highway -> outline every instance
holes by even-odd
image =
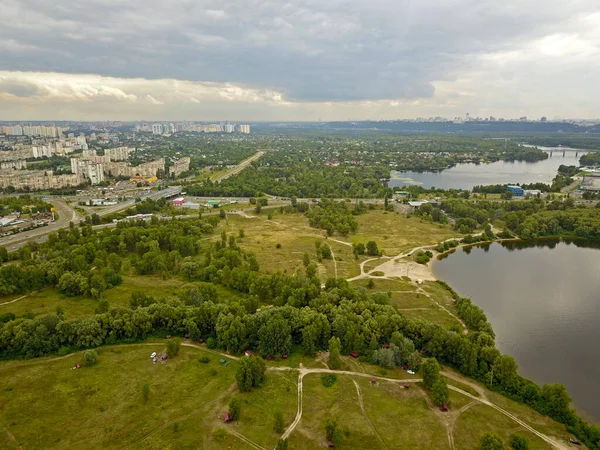
[[[5,246],[10,252],[22,246],[30,240],[37,240],[39,243],[43,241],[49,233],[57,231],[58,229],[68,227],[70,221],[77,223],[80,219],[76,211],[70,207],[67,203],[54,199],[47,200],[54,205],[55,210],[58,215],[58,219],[47,226],[23,232],[18,234],[0,238],[0,246]],[[43,237],[42,241],[38,240]]]
[[[252,162],[257,160],[264,155],[265,151],[260,151],[256,153],[256,154],[242,162],[235,167],[231,169],[225,173],[214,178],[212,181],[218,183],[225,179],[237,174],[250,165]]]

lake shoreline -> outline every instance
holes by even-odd
[[[546,348],[554,346],[557,355],[562,354],[565,361],[580,361],[579,348],[572,342],[594,329],[595,318],[585,308],[595,308],[595,303],[589,304],[589,288],[586,296],[577,291],[572,292],[571,284],[582,284],[571,280],[578,280],[568,271],[562,279],[558,272],[553,272],[552,282],[545,283],[548,287],[546,293],[539,291],[540,273],[531,278],[522,276],[520,280],[514,278],[522,265],[531,266],[537,260],[543,272],[556,265],[556,260],[566,253],[574,256],[573,250],[567,250],[575,241],[581,249],[600,249],[600,240],[563,236],[553,236],[533,239],[510,238],[460,245],[443,253],[439,253],[428,264],[432,278],[446,282],[462,297],[468,297],[495,321],[494,330],[500,335],[495,339],[503,347],[502,352],[519,359],[519,373],[538,384],[559,383],[569,386],[568,391],[573,393],[571,407],[575,409],[578,415],[591,423],[600,424],[597,410],[585,401],[588,386],[580,389],[582,382],[573,371],[564,371],[562,365],[553,366],[546,354]],[[456,263],[445,267],[446,277],[433,268],[434,263],[440,263],[459,248],[485,247],[497,241],[508,252],[504,255],[496,249],[492,249],[489,256],[482,258],[483,252],[475,253],[472,264],[467,264],[464,256]],[[508,256],[515,249],[532,251],[521,255],[517,258]],[[491,282],[492,278],[511,280],[507,285]],[[565,342],[565,346],[552,343],[553,335]],[[539,253],[556,249],[556,257]],[[491,270],[485,259],[498,262]],[[515,243],[515,248],[504,247],[504,243]],[[536,330],[533,334],[526,331],[531,325]],[[581,269],[574,264],[570,264],[574,271]],[[479,285],[471,283],[473,279],[480,280]],[[549,305],[547,309],[540,309],[545,303]],[[588,259],[586,266],[594,267]],[[562,322],[555,322],[565,317],[569,318]],[[535,314],[530,313],[532,308],[537,308]],[[537,293],[527,294],[528,289]],[[588,246],[580,245],[587,242],[592,245]],[[563,308],[556,314],[556,308]]]

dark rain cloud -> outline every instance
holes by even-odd
[[[197,81],[234,83],[243,86],[276,90],[292,101],[338,101],[421,98],[434,96],[433,81],[452,80],[458,68],[467,68],[473,59],[490,52],[509,51],[528,41],[562,30],[572,31],[578,18],[599,9],[595,0],[508,0],[503,2],[487,0],[368,0],[273,1],[267,0],[180,0],[166,1],[80,0],[68,3],[51,0],[4,0],[0,16],[0,70],[97,74],[114,77],[167,78]]]

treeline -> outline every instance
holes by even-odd
[[[0,217],[14,212],[25,214],[44,212],[50,212],[52,205],[38,197],[36,197],[29,195],[22,195],[17,197],[4,197],[0,198]]]
[[[570,185],[573,181],[572,177],[579,172],[579,168],[575,166],[560,165],[554,178],[551,185],[539,182],[528,184],[522,184],[516,183],[515,185],[520,186],[525,190],[538,190],[542,192],[560,192],[562,188]],[[508,192],[508,184],[499,184],[495,185],[477,185],[473,187],[473,193],[494,194],[504,194]]]
[[[351,351],[370,356],[384,344],[406,338],[426,354],[452,366],[465,375],[476,378],[493,388],[569,426],[572,431],[592,449],[600,448],[600,427],[588,425],[569,408],[570,399],[563,385],[545,385],[541,387],[517,375],[517,366],[513,358],[502,354],[495,348],[493,336],[484,331],[471,331],[467,336],[446,329],[439,325],[408,318],[389,305],[376,301],[374,297],[351,287],[345,280],[329,279],[323,291],[318,284],[296,307],[290,298],[279,298],[285,303],[251,312],[238,302],[223,304],[204,299],[197,305],[189,306],[179,299],[132,309],[117,307],[88,318],[67,319],[59,314],[32,319],[16,319],[0,325],[0,355],[5,358],[31,357],[54,353],[64,354],[72,350],[93,347],[104,344],[138,340],[158,332],[206,338],[210,346],[236,353],[249,349],[257,350],[261,355],[278,357],[289,352],[294,344],[300,345],[307,355],[325,349],[331,336],[339,338],[342,352],[347,354]],[[465,302],[461,307],[462,312],[474,309]],[[264,293],[267,302],[271,301],[270,294],[267,289]]]
[[[519,146],[519,147],[507,150],[503,156],[503,160],[508,161],[522,161],[533,162],[548,159],[549,156],[547,152],[544,151],[537,148]]]
[[[589,153],[585,154],[580,157],[580,164],[583,166],[596,166],[600,165],[600,152],[592,152],[594,153]]]

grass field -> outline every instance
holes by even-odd
[[[476,450],[480,448],[479,443],[482,435],[487,432],[491,432],[496,434],[502,438],[506,448],[509,448],[510,437],[514,434],[518,434],[528,440],[530,450],[549,450],[553,448],[547,443],[532,433],[524,429],[516,423],[504,415],[488,406],[479,404],[473,404],[458,417],[454,426],[454,441],[456,450]]]
[[[351,237],[353,243],[366,243],[371,240],[376,242],[385,255],[396,256],[402,252],[419,246],[432,245],[450,238],[460,236],[449,226],[423,221],[417,217],[377,210],[373,210],[365,214],[357,216],[358,232]]]
[[[218,362],[221,357],[196,348],[182,347],[179,355],[164,363],[153,364],[148,355],[153,351],[162,352],[166,345],[162,342],[100,348],[97,365],[77,369],[72,368],[82,358],[80,353],[61,358],[48,358],[0,363],[0,423],[6,430],[0,433],[0,448],[51,449],[244,449],[252,447],[228,433],[221,441],[213,438],[213,430],[218,428],[237,433],[266,449],[272,449],[280,436],[274,431],[274,414],[277,409],[282,412],[285,428],[293,422],[297,407],[297,372],[268,371],[263,386],[248,393],[239,393],[234,379],[237,362],[232,359],[226,367]],[[339,374],[333,387],[325,388],[318,373],[305,375],[303,382],[303,416],[290,437],[290,449],[319,449],[325,444],[324,419],[333,417],[345,432],[345,442],[340,448],[355,449],[449,449],[448,432],[452,433],[456,449],[478,449],[480,436],[487,431],[496,432],[507,442],[514,432],[529,438],[532,450],[549,448],[545,443],[496,410],[473,401],[457,392],[450,391],[450,413],[442,413],[431,404],[424,390],[416,383],[405,389],[399,384],[379,379],[373,386],[369,378]],[[568,437],[563,427],[523,406],[487,391],[486,396],[541,431],[562,438]],[[240,420],[226,425],[222,419],[233,396],[241,401]],[[347,369],[369,373],[377,367],[349,359],[345,365]],[[292,367],[302,362],[305,367],[323,366],[300,355],[298,361],[288,361]],[[398,368],[386,372],[390,378],[407,378],[407,374]],[[150,388],[147,400],[142,396],[144,383]],[[469,391],[473,389],[457,381],[451,383]],[[209,356],[207,364],[199,362],[200,356]]]

